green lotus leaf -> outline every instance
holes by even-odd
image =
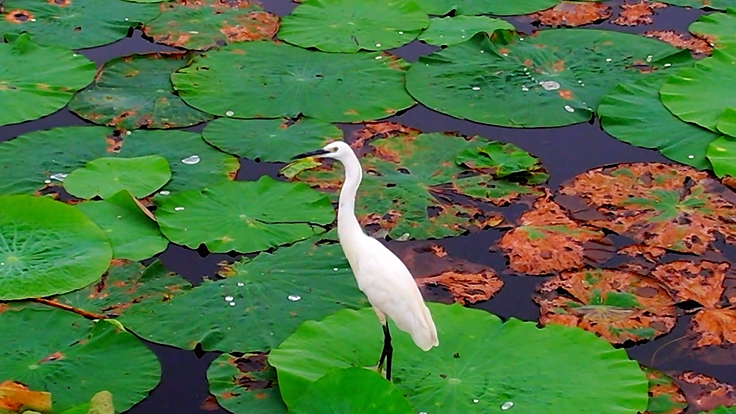
[[[243,0],[212,0],[186,1],[168,1],[161,5],[161,15],[144,26],[144,33],[158,43],[191,50],[205,50],[228,43],[267,39],[272,38],[278,30],[279,18],[272,14],[264,11],[262,7],[254,2]]]
[[[288,162],[294,155],[320,148],[330,142],[342,139],[343,133],[337,126],[318,120],[303,118],[294,123],[284,120],[277,119],[269,120],[242,120],[223,118],[218,118],[207,125],[202,133],[203,138],[212,145],[225,152],[237,155],[241,157],[267,162]]]
[[[598,111],[603,129],[615,138],[636,146],[655,149],[668,158],[701,169],[710,169],[711,165],[705,155],[710,143],[720,136],[706,129],[681,120],[668,111],[660,101],[659,90],[669,77],[668,73],[644,77],[634,82],[618,85],[601,99]]]
[[[736,42],[736,8],[730,8],[724,13],[713,13],[701,16],[698,20],[690,25],[688,29],[692,33],[712,39],[718,48],[726,44]],[[736,7],[736,4],[731,5]]]
[[[446,46],[458,44],[469,40],[478,33],[485,33],[492,34],[495,30],[502,29],[514,30],[514,26],[502,19],[491,18],[486,16],[460,16],[453,17],[431,18],[429,27],[419,35],[418,39],[429,44],[439,46]]]
[[[163,188],[163,193],[202,188],[231,180],[240,165],[236,158],[218,151],[207,144],[199,134],[180,131],[130,131],[124,134],[107,127],[95,126],[65,127],[27,133],[9,141],[0,143],[0,194],[33,194],[48,187],[59,186],[71,171],[84,167],[87,162],[104,157],[131,158],[152,155],[158,155],[166,159],[172,171],[172,179]]]
[[[674,47],[659,41],[631,34],[589,29],[548,29],[528,37],[508,31],[496,31],[492,37],[485,34],[478,34],[468,41],[421,58],[418,63],[411,66],[406,76],[406,87],[413,97],[430,108],[449,115],[482,123],[510,127],[546,127],[567,125],[588,121],[597,107],[600,99],[616,84],[632,81],[646,75],[644,68],[654,67],[671,71],[659,60],[679,52]]]
[[[175,293],[173,297],[134,305],[120,316],[120,322],[146,340],[192,350],[199,342],[204,350],[230,352],[238,350],[254,350],[267,351],[276,346],[294,331],[299,324],[308,319],[318,319],[340,309],[361,307],[367,304],[365,297],[358,289],[352,273],[339,245],[335,244],[317,246],[311,240],[277,250],[273,253],[262,253],[254,258],[244,258],[221,272],[227,278],[215,282],[207,281],[194,288]],[[193,315],[193,318],[181,318],[185,314]],[[157,323],[150,323],[153,317]]]
[[[473,169],[490,170],[493,175],[500,178],[506,177],[513,174],[533,171],[542,169],[538,159],[514,144],[492,141],[473,149],[461,151],[456,158],[456,163],[467,166]]]
[[[0,108],[0,126],[36,119],[54,112],[65,106],[76,91],[85,87],[93,80],[96,72],[95,64],[83,56],[62,48],[40,46],[32,42],[26,33],[11,43],[0,43],[0,62],[7,62],[0,67]]]
[[[516,15],[527,14],[550,8],[557,4],[559,0],[535,0],[517,1],[495,0],[414,0],[426,13],[434,15],[444,15],[454,10],[457,15],[479,15],[483,14],[504,15]]]
[[[125,189],[102,201],[91,201],[80,203],[75,206],[104,231],[112,247],[113,258],[130,260],[135,261],[147,259],[165,250],[168,245],[168,241],[162,234],[157,224],[143,212],[130,193]]]
[[[210,393],[215,396],[220,406],[233,413],[268,414],[287,414],[287,409],[281,398],[276,382],[276,374],[274,368],[267,364],[266,355],[252,353],[238,357],[227,354],[223,354],[213,361],[207,371],[207,376],[210,387]]]
[[[372,414],[376,413],[395,414],[414,414],[412,406],[396,385],[388,381],[375,371],[359,367],[353,367],[331,371],[307,387],[306,391],[293,405],[289,412],[295,414]]]
[[[243,253],[255,252],[309,238],[324,231],[314,225],[327,225],[335,219],[333,207],[326,196],[300,183],[284,183],[263,175],[257,182],[228,182],[207,189],[181,192],[171,196],[157,199],[156,217],[162,231],[167,238],[175,243],[196,249],[203,243],[210,252],[224,252],[235,251]]]
[[[54,412],[61,412],[89,401],[99,391],[108,391],[114,395],[114,401],[117,412],[126,411],[144,398],[160,382],[161,370],[158,359],[143,343],[130,333],[105,320],[88,321],[73,313],[49,307],[27,306],[19,309],[12,307],[0,314],[0,334],[4,339],[3,355],[0,359],[0,378],[21,382],[32,389],[48,390],[52,396]]]
[[[164,186],[171,179],[171,170],[166,159],[157,155],[150,155],[136,158],[100,158],[90,161],[82,168],[73,171],[63,181],[65,191],[78,198],[89,199],[99,195],[102,199],[108,198],[122,190],[127,190],[136,198],[144,198]]]
[[[0,300],[12,300],[46,296],[67,292],[84,286],[99,278],[107,268],[112,256],[112,250],[104,233],[82,213],[73,207],[46,197],[18,196],[0,196]]]
[[[437,327],[440,346],[425,353],[415,345],[409,335],[392,326],[394,357],[392,379],[400,391],[408,397],[416,412],[468,413],[473,412],[503,412],[510,408],[527,413],[568,414],[573,406],[579,412],[613,413],[617,414],[643,412],[647,407],[649,383],[635,361],[629,360],[624,350],[615,348],[592,334],[579,329],[560,326],[549,326],[539,330],[533,322],[524,322],[511,318],[505,323],[490,313],[460,306],[427,303]],[[375,366],[382,346],[381,327],[372,309],[338,311],[320,321],[305,321],[294,333],[269,354],[269,362],[276,368],[282,397],[291,409],[313,383],[331,371],[342,368]],[[561,373],[566,373],[564,382],[559,380]]]
[[[69,109],[82,117],[97,124],[120,127],[125,129],[186,127],[212,119],[210,115],[188,106],[175,94],[170,81],[171,74],[187,64],[192,59],[190,55],[182,53],[171,53],[167,54],[153,53],[154,54],[135,55],[118,58],[106,62],[97,75],[94,84],[75,95],[69,104]]]
[[[116,317],[132,307],[138,306],[142,303],[163,301],[169,299],[173,294],[191,288],[191,284],[179,276],[166,270],[160,261],[155,261],[147,267],[135,262],[114,262],[103,277],[86,287],[53,298],[58,302],[89,313],[109,317]]]
[[[717,125],[718,131],[724,134],[728,135],[732,137],[736,137],[736,108],[726,108],[721,116]]]
[[[736,73],[733,69],[736,61],[736,48],[714,49],[712,56],[698,61],[693,67],[684,69],[668,78],[660,90],[661,101],[668,110],[684,121],[699,125],[717,133],[719,123],[724,122],[728,123],[733,122],[732,116],[736,108],[736,97],[726,85],[736,84]],[[724,113],[729,107],[732,111]]]
[[[713,166],[713,169],[717,176],[721,177],[726,176],[736,177],[736,138],[728,137],[722,137],[712,142],[711,142],[707,150],[707,156]]]
[[[349,54],[334,54],[307,50],[286,44],[267,42],[251,42],[239,44],[233,44],[194,59],[191,65],[171,75],[175,89],[189,105],[212,114],[240,118],[294,118],[299,114],[332,122],[351,122],[388,117],[415,104],[404,88],[405,62],[393,56],[372,52]]]
[[[384,50],[399,47],[414,40],[421,31],[429,25],[429,17],[413,1],[371,0],[308,0],[298,6],[288,15],[284,17],[278,34],[280,39],[295,45],[306,48],[312,47],[327,52],[353,53],[362,50]]]
[[[74,406],[60,414],[115,414],[115,412],[112,394],[108,391],[100,391],[93,396],[90,401]],[[31,414],[33,413],[24,412],[24,414]]]
[[[736,406],[727,407],[725,406],[718,406],[718,407],[712,410],[705,412],[700,412],[696,414],[735,414],[736,412]]]
[[[393,239],[420,239],[448,237],[498,224],[503,220],[492,212],[485,211],[483,201],[502,205],[514,200],[523,195],[542,195],[541,191],[532,185],[546,181],[548,175],[540,170],[515,180],[497,179],[484,171],[476,172],[456,164],[456,158],[465,151],[475,151],[484,145],[494,145],[480,137],[465,138],[441,133],[421,134],[415,130],[400,128],[396,131],[385,131],[379,127],[365,137],[377,137],[373,140],[362,140],[362,145],[357,148],[365,175],[357,194],[356,211],[359,220],[369,233],[375,236],[387,233]],[[298,172],[295,179],[328,191],[335,200],[344,176],[343,167],[336,163]],[[460,200],[448,198],[452,192],[466,197]]]
[[[730,7],[734,6],[733,0],[663,0],[663,2],[671,5],[683,7],[701,8],[707,8],[721,10],[725,10]]]
[[[35,43],[72,49],[81,49],[104,45],[126,37],[130,29],[140,23],[144,23],[159,15],[159,8],[155,5],[136,4],[120,0],[55,0],[51,1],[29,0],[6,0],[2,5],[0,17],[0,36],[14,37],[24,32],[30,33]],[[35,68],[50,66],[62,73],[59,66],[49,64],[36,66]],[[49,62],[56,62],[52,57],[48,57]]]

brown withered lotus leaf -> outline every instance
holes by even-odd
[[[713,49],[713,48],[708,40],[700,36],[688,34],[689,35],[679,34],[670,30],[656,30],[644,32],[644,36],[658,39],[680,49],[688,49],[693,53],[699,55],[710,55]]]
[[[736,238],[736,207],[733,203],[734,194],[704,172],[696,170],[688,166],[656,163],[632,163],[594,169],[581,174],[561,187],[559,192],[564,196],[556,199],[571,212],[573,218],[595,227],[604,228],[633,239],[645,245],[681,252],[701,254],[710,248],[718,233],[723,235],[727,243],[735,244]]]
[[[560,27],[559,26],[575,27],[593,23],[607,19],[611,16],[611,8],[603,3],[593,2],[577,2],[563,1],[552,8],[529,15],[532,21],[539,22],[543,25]]]
[[[612,254],[612,245],[602,231],[582,226],[569,218],[564,210],[550,198],[548,194],[535,202],[530,210],[524,213],[520,219],[520,226],[505,233],[499,241],[499,245],[508,258],[510,268],[517,272],[532,275],[539,275],[582,268],[586,263],[586,252],[587,248],[595,248],[606,253],[597,255],[596,260],[588,260],[588,262],[604,263]]]
[[[666,250],[662,248],[658,247],[650,246],[639,244],[634,244],[622,248],[618,250],[617,254],[633,257],[641,256],[645,258],[648,262],[656,263],[658,259],[666,254]]]
[[[491,268],[478,264],[450,257],[441,246],[427,242],[404,242],[388,245],[407,266],[420,288],[427,286],[440,286],[446,289],[452,296],[452,301],[466,305],[472,304],[489,299],[502,288],[504,283]]]
[[[287,409],[279,395],[276,373],[267,360],[267,354],[260,352],[254,352],[238,356],[223,354],[212,362],[207,372],[207,376],[210,386],[210,392],[216,398],[219,405],[231,412],[259,412],[273,414],[286,414]]]
[[[624,4],[620,6],[621,10],[617,18],[611,22],[614,24],[624,26],[634,26],[646,24],[650,24],[653,22],[652,18],[655,9],[667,7],[666,4],[658,2],[651,2],[647,0],[642,0],[633,4]]]
[[[582,328],[603,337],[613,344],[622,344],[628,341],[640,342],[653,339],[668,332],[674,327],[676,320],[674,302],[664,288],[654,279],[631,272],[606,269],[591,269],[575,272],[565,272],[546,281],[538,287],[539,294],[534,296],[534,301],[540,305],[540,324],[557,324]]]
[[[46,412],[50,412],[52,405],[51,394],[47,392],[33,391],[23,384],[15,381],[6,380],[0,383],[0,410],[7,410],[10,412],[37,411]]]
[[[709,411],[721,405],[728,406],[736,405],[736,391],[733,385],[723,383],[709,376],[689,371],[687,371],[672,377],[681,388],[693,412]]]
[[[691,300],[697,302],[705,308],[714,308],[728,301],[722,297],[724,293],[724,285],[730,266],[728,262],[717,263],[704,260],[697,262],[681,260],[659,265],[650,274],[671,291],[674,297],[680,302]]]
[[[706,346],[712,346],[731,345],[736,344],[736,309],[730,308],[726,309],[703,309],[697,312],[693,317],[689,328],[691,336],[698,339],[693,348],[698,348]]]
[[[642,365],[640,363],[640,368],[644,371],[649,381],[649,398],[650,400],[649,409],[642,414],[679,414],[683,412],[687,406],[687,401],[682,391],[677,385],[674,380],[662,372]],[[655,407],[659,409],[651,409]]]

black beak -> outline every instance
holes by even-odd
[[[307,152],[296,155],[291,158],[291,160],[295,160],[309,157],[314,156],[323,155],[329,153],[329,151],[323,149],[319,149],[319,150]]]

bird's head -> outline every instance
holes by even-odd
[[[329,158],[336,159],[341,161],[353,154],[352,148],[346,143],[342,141],[336,141],[328,144],[321,149],[314,151],[307,152],[293,156],[291,160],[295,160],[309,157],[320,158]]]

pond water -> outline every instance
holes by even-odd
[[[458,119],[430,110],[420,104],[388,120],[429,132],[457,131],[466,136],[478,135],[503,142],[510,142],[539,157],[550,175],[549,188],[555,189],[563,182],[591,168],[624,162],[671,162],[656,152],[628,145],[607,135],[596,122],[558,128],[536,129],[515,129],[495,127]],[[204,404],[209,394],[205,373],[209,364],[218,354],[182,350],[146,343],[160,358],[163,369],[162,383],[146,399],[129,411],[131,414],[227,412],[212,404]],[[488,251],[500,238],[502,231],[493,229],[438,241],[451,256],[486,265],[495,268],[505,283],[504,288],[490,300],[475,306],[496,314],[503,318],[514,317],[524,320],[537,320],[540,308],[530,300],[535,287],[547,278],[503,274],[507,266],[503,253]],[[723,382],[736,384],[736,370],[733,365],[734,354],[692,357],[687,347],[678,347],[677,339],[683,336],[689,322],[689,316],[681,316],[672,332],[653,341],[626,349],[629,355],[642,363],[666,372],[691,370],[714,377]],[[220,261],[234,262],[238,255],[214,254],[171,245],[159,258],[166,267],[196,284],[205,276],[214,277]],[[648,30],[674,30],[680,33],[687,32],[687,26],[704,12],[675,7],[669,7],[658,11],[651,26],[621,27],[608,23],[586,26],[638,33]],[[169,47],[153,44],[144,39],[139,31],[133,31],[127,38],[107,46],[79,51],[100,65],[113,58],[138,53],[177,50]],[[27,132],[60,126],[83,125],[88,123],[65,109],[39,120],[0,128],[0,141],[8,140]],[[253,180],[265,174],[275,177],[282,164],[259,163],[242,159],[237,180]],[[392,52],[411,62],[438,49],[416,41]],[[267,10],[280,15],[287,14],[297,4],[284,0],[265,0],[264,5]],[[528,33],[536,28],[518,18],[508,18],[516,27]],[[721,243],[719,247],[730,258],[736,258],[734,248]],[[617,246],[631,244],[630,240],[614,235]],[[341,125],[347,136],[358,127],[351,125]],[[205,128],[202,124],[185,130],[198,132]],[[615,9],[622,2],[608,1]],[[517,208],[515,218],[523,212],[523,208]],[[615,259],[606,265],[616,264]]]

